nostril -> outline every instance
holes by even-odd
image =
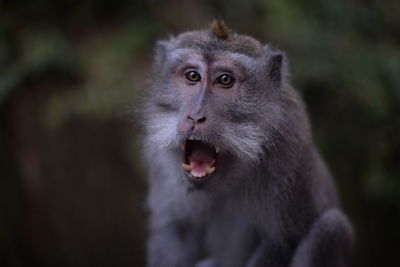
[[[198,118],[197,123],[202,123],[206,121],[206,117],[203,117],[199,119]]]

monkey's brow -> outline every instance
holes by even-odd
[[[178,66],[182,64],[186,61],[188,65],[191,65],[199,67],[198,64],[194,63],[193,60],[189,60],[188,58],[193,57],[198,57],[199,60],[203,60],[203,59],[202,55],[195,50],[193,49],[184,49],[180,48],[182,49],[174,49],[170,56],[170,67],[172,70],[176,70]],[[192,64],[189,62],[192,61]]]
[[[249,71],[253,70],[256,62],[256,59],[243,54],[237,53],[233,53],[229,52],[225,55],[229,58],[232,63],[238,67],[243,67],[245,70]]]
[[[235,66],[239,71],[240,76],[240,80],[247,80],[254,72],[257,59],[243,54],[234,52],[217,50],[206,54],[198,50],[190,48],[177,48],[173,50],[170,56],[170,68],[173,72],[182,70],[189,67],[200,68],[199,61],[201,61],[206,65],[217,61],[216,68],[221,71],[225,71],[231,69],[232,66]]]
[[[184,48],[179,48],[172,50],[172,52],[170,54],[170,60],[174,62],[177,61],[183,60],[189,56],[202,56],[198,51],[194,49]]]

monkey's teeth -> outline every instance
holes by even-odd
[[[207,174],[211,174],[215,172],[215,167],[209,167],[211,166],[207,167]]]
[[[201,178],[205,176],[206,176],[206,174],[208,173],[204,172],[193,171],[195,170],[191,171],[191,175],[197,178]]]
[[[216,146],[215,149],[216,153],[218,154],[220,150],[220,148]]]
[[[200,139],[193,135],[189,137],[189,140],[200,140]]]
[[[187,164],[184,164],[183,162],[182,166],[185,170],[190,171],[188,172],[192,171],[192,166]]]
[[[182,150],[185,150],[186,145],[187,144],[183,143],[181,145]]]
[[[211,166],[215,164],[216,160],[214,159],[213,158],[209,165]]]

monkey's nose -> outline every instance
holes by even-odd
[[[188,120],[192,121],[193,122],[195,123],[193,124],[198,124],[202,123],[206,121],[206,117],[205,116],[201,116],[195,117],[194,118],[190,116],[188,116]]]

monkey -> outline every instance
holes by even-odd
[[[149,236],[147,246],[147,267],[235,267],[244,266],[337,267],[347,266],[354,242],[354,232],[352,224],[342,210],[337,191],[331,174],[312,140],[311,129],[305,105],[298,92],[290,84],[287,55],[281,51],[252,37],[234,32],[221,20],[214,20],[209,29],[185,32],[156,42],[152,72],[143,110],[145,127],[144,152],[149,172],[149,190],[147,200],[149,215]]]

